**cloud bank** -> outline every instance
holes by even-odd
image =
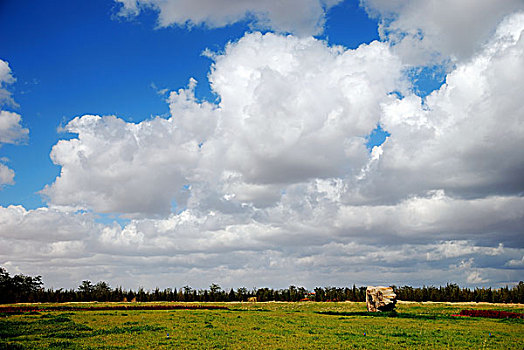
[[[369,14],[380,19],[379,32],[382,39],[390,41],[395,47],[395,51],[401,55],[405,61],[415,65],[422,65],[434,63],[444,59],[461,60],[467,59],[477,52],[486,41],[491,37],[502,20],[507,16],[513,13],[524,10],[524,3],[519,0],[496,1],[490,0],[468,0],[464,1],[444,0],[430,0],[426,1],[410,0],[361,0],[361,5],[366,8]]]
[[[204,25],[211,28],[223,27],[241,21],[248,21],[256,28],[266,28],[278,32],[291,33],[303,36],[314,35],[322,32],[325,20],[325,15],[328,10],[343,0],[290,0],[286,1],[272,0],[261,1],[255,0],[115,0],[121,4],[119,15],[127,17],[137,16],[143,9],[149,8],[158,12],[158,26],[163,27],[174,25],[193,27],[192,26]]]
[[[524,208],[524,123],[524,82],[524,12],[504,17],[488,38],[468,38],[476,43],[465,54],[453,53],[458,59],[441,87],[423,99],[415,95],[404,72],[410,65],[390,42],[375,42],[350,50],[309,37],[251,33],[227,45],[222,53],[207,53],[213,60],[208,82],[218,99],[215,104],[195,98],[196,81],[192,78],[186,88],[171,92],[167,101],[172,116],[131,123],[114,116],[79,115],[64,127],[77,137],[59,141],[52,149],[51,160],[62,168],[59,177],[43,190],[49,207],[31,210],[18,206],[0,207],[0,259],[12,274],[24,269],[43,275],[58,286],[76,287],[81,279],[106,280],[116,285],[158,287],[190,285],[199,288],[215,281],[224,287],[263,286],[283,287],[290,283],[312,288],[318,285],[375,284],[424,284],[501,285],[522,279]],[[367,149],[367,138],[379,124],[390,134],[382,145]],[[102,223],[100,213],[128,218],[127,223]],[[405,1],[398,11],[398,22],[415,3]],[[365,4],[386,11],[385,3],[370,0]],[[440,51],[449,56],[455,44],[448,42]],[[479,11],[490,7],[482,2]],[[422,41],[432,39],[426,33]]]

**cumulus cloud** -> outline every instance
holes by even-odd
[[[187,167],[194,167],[199,148],[197,143],[188,133],[173,126],[173,120],[157,118],[137,124],[129,123],[112,116],[103,117],[89,115],[73,119],[66,127],[67,131],[78,134],[78,138],[67,141],[62,140],[52,148],[51,157],[55,163],[62,166],[61,174],[52,186],[47,186],[42,193],[49,197],[53,205],[90,209],[103,213],[108,212],[160,214],[169,213],[172,201],[187,182],[184,176]]]
[[[370,196],[389,197],[389,200],[397,200],[407,193],[419,193],[430,190],[444,189],[449,194],[464,197],[480,197],[524,192],[524,142],[523,107],[520,102],[524,97],[524,34],[524,13],[507,18],[500,27],[493,38],[480,53],[467,62],[460,64],[447,76],[445,84],[424,99],[412,95],[383,104],[383,113],[380,123],[391,135],[381,147],[382,154],[379,160],[370,165],[370,170],[360,192]]]
[[[28,129],[22,127],[20,123],[21,121],[21,117],[19,114],[12,112],[0,110],[0,144],[5,143],[15,144],[26,139],[29,132]]]
[[[26,139],[29,131],[21,126],[21,116],[16,113],[0,109],[0,147],[4,144],[16,144]],[[7,62],[0,60],[0,108],[7,106],[17,107],[17,105],[14,101],[10,92],[6,89],[6,85],[11,84],[16,80],[12,75],[11,70]],[[0,191],[3,185],[10,185],[14,184],[14,178],[15,174],[13,170],[2,163],[7,159],[0,159]]]
[[[123,16],[136,16],[145,8],[151,8],[159,12],[158,25],[162,27],[173,25],[185,26],[204,25],[213,28],[226,26],[241,21],[249,20],[255,28],[267,28],[279,32],[284,32],[302,35],[313,35],[322,32],[326,13],[331,8],[343,0],[290,0],[286,1],[270,0],[263,1],[253,0],[147,0],[115,0],[122,5],[119,14]]]
[[[2,185],[10,185],[14,184],[14,178],[15,174],[14,171],[5,165],[1,163],[0,164],[0,190]]]
[[[4,61],[0,59],[0,106],[7,105],[16,106],[16,104],[12,97],[11,92],[6,89],[6,85],[12,84],[16,80],[13,76],[10,68],[8,62]]]
[[[382,39],[390,41],[405,61],[417,65],[431,64],[445,59],[460,60],[468,59],[491,37],[504,17],[520,10],[524,10],[524,3],[519,0],[498,1],[494,0],[468,0],[464,1],[446,0],[431,0],[427,1],[409,0],[361,0],[361,5],[365,7],[369,14],[380,19],[379,33]]]
[[[227,47],[224,55],[217,57],[210,78],[211,85],[220,97],[224,135],[220,135],[220,140],[210,140],[209,147],[220,148],[225,136],[228,149],[227,160],[233,169],[241,173],[246,180],[257,183],[278,183],[295,182],[309,178],[338,176],[360,166],[367,157],[363,139],[376,125],[379,113],[378,104],[401,83],[400,63],[384,44],[377,42],[362,46],[355,50],[345,50],[340,47],[328,47],[319,40],[254,34],[244,38],[237,43]]]
[[[63,212],[47,208],[40,208],[33,210],[28,210],[21,206],[16,206],[12,205],[7,207],[0,207],[0,220],[1,234],[2,238],[7,239],[19,240],[32,239],[36,241],[72,241],[87,237],[94,226],[91,214],[71,213]]]
[[[53,147],[51,155],[54,162],[63,168],[56,182],[42,191],[53,205],[92,209],[98,212],[115,212],[131,214],[170,213],[173,198],[179,208],[185,207],[190,190],[193,202],[201,200],[200,205],[216,205],[202,202],[235,200],[267,205],[277,201],[284,186],[313,179],[348,176],[362,167],[367,161],[366,137],[375,127],[381,112],[380,102],[386,101],[390,91],[401,85],[401,67],[397,58],[390,53],[386,45],[376,42],[351,50],[327,46],[325,42],[310,38],[304,39],[288,36],[254,33],[228,45],[223,54],[214,56],[215,62],[209,77],[212,89],[221,98],[218,105],[197,101],[193,91],[197,81],[191,80],[188,88],[171,93],[169,99],[172,117],[168,119],[156,118],[136,124],[128,123],[115,117],[86,116],[75,118],[66,127],[67,131],[78,134],[78,138],[63,140]]]
[[[43,190],[50,207],[31,210],[13,206],[0,209],[0,263],[15,273],[36,271],[60,286],[75,287],[84,278],[109,280],[113,285],[159,287],[191,285],[200,289],[215,281],[224,287],[304,285],[310,289],[318,285],[375,284],[422,284],[501,285],[518,281],[522,275],[524,208],[523,118],[524,14],[506,17],[491,37],[467,59],[457,62],[441,88],[423,99],[412,94],[402,72],[405,66],[388,43],[374,42],[351,51],[311,38],[253,33],[227,45],[221,54],[206,53],[214,60],[208,78],[218,102],[212,104],[195,98],[196,81],[191,78],[188,87],[169,93],[170,116],[131,124],[115,116],[83,116],[72,119],[64,129],[78,136],[55,144],[50,157],[62,168],[59,177]],[[368,151],[366,138],[378,124],[390,133],[385,143]],[[96,213],[122,213],[131,219],[124,225],[97,223]]]
[[[15,144],[27,138],[28,130],[22,127],[20,123],[21,121],[21,116],[16,113],[4,110],[0,110],[0,144],[7,143]],[[17,106],[11,95],[10,91],[7,90],[7,85],[14,83],[15,81],[8,63],[0,59],[0,108],[6,106],[16,107]]]

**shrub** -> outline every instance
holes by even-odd
[[[462,310],[459,315],[460,316],[480,317],[493,318],[524,318],[524,314],[520,313],[502,311],[494,310],[478,310],[471,309],[467,310]]]

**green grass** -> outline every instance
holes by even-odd
[[[461,317],[457,318],[450,316],[466,308],[502,310],[516,312],[524,312],[524,305],[512,305],[421,303],[398,304],[396,312],[372,314],[366,312],[364,303],[306,303],[227,303],[228,310],[142,310],[102,311],[48,311],[0,316],[0,349],[160,349],[165,348],[188,349],[246,349],[305,349],[394,349],[417,348],[445,349],[449,348],[486,349],[524,349],[524,323],[522,319],[492,319]]]

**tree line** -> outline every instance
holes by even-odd
[[[20,274],[11,277],[5,268],[0,267],[0,303],[39,302],[84,302],[88,301],[137,302],[165,301],[188,302],[214,302],[247,301],[255,297],[257,301],[281,301],[292,302],[309,300],[322,302],[327,301],[351,301],[362,302],[366,300],[366,287],[318,287],[311,291],[301,287],[292,286],[283,289],[257,288],[248,289],[244,287],[236,289],[222,289],[218,284],[211,284],[208,289],[194,289],[189,286],[185,286],[179,289],[173,288],[147,290],[140,288],[136,291],[124,289],[121,287],[111,288],[108,283],[101,281],[94,284],[90,280],[85,280],[75,289],[63,289],[43,288],[42,276],[31,277]],[[524,282],[520,281],[516,286],[496,289],[488,288],[462,288],[455,284],[437,287],[432,286],[426,287],[392,286],[399,300],[411,301],[458,302],[486,302],[509,303],[524,303]]]

